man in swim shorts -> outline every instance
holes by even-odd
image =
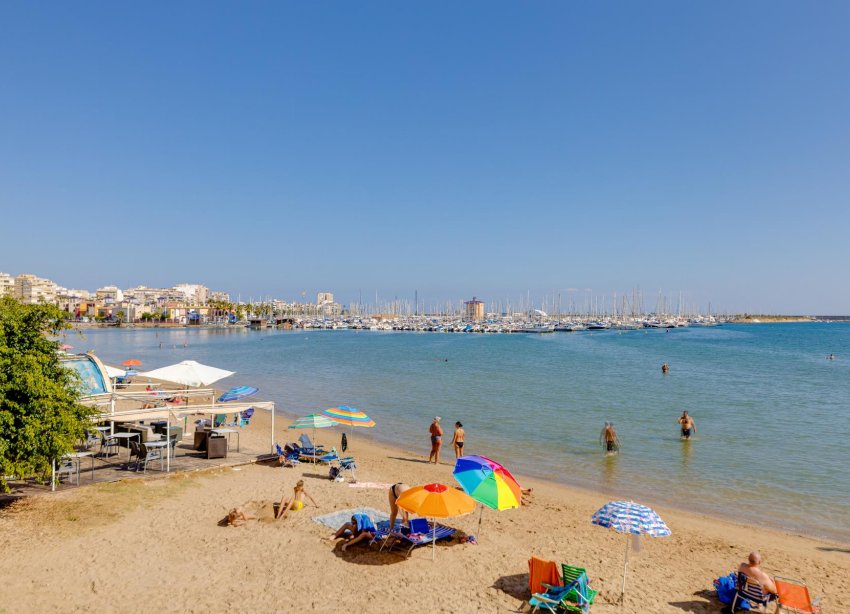
[[[607,422],[602,432],[601,437],[604,441],[606,452],[609,454],[619,451],[619,440],[616,431],[615,431],[613,422]]]
[[[436,415],[429,428],[431,446],[431,450],[429,458],[429,463],[433,462],[435,464],[439,464],[439,458],[442,441],[443,431],[440,423],[441,417]]]
[[[691,435],[696,433],[695,423],[692,417],[690,417],[687,410],[684,410],[682,416],[677,420],[681,427],[681,437],[685,440],[690,439]]]

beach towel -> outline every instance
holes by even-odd
[[[719,601],[725,604],[731,604],[735,596],[737,584],[737,573],[733,572],[728,575],[718,578],[713,583],[716,590]],[[751,606],[746,600],[741,600],[738,605],[738,609],[749,610]]]
[[[311,517],[313,521],[329,528],[336,530],[345,524],[351,521],[351,517],[355,514],[360,513],[368,515],[375,523],[389,520],[389,516],[387,512],[368,507],[359,507],[341,510],[318,516]]]
[[[544,560],[533,556],[528,560],[529,568],[529,589],[532,594],[545,592],[546,590],[542,583],[545,583],[554,586],[562,586],[562,582],[559,567],[553,562]]]
[[[383,489],[385,490],[388,489],[393,485],[388,483],[366,482],[357,482],[355,483],[349,483],[348,487],[355,488]]]
[[[353,515],[353,517],[356,522],[356,528],[358,533],[364,531],[375,533],[376,529],[373,523],[371,518],[366,514],[362,513],[358,513]]]

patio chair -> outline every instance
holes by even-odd
[[[131,439],[129,440],[130,456],[127,465],[128,470],[132,464],[135,471],[138,471],[138,467],[141,454],[140,445],[137,441]]]
[[[139,444],[139,456],[137,457],[136,470],[137,472],[140,463],[142,466],[142,470],[146,473],[147,464],[151,461],[155,460],[159,460],[160,464],[160,470],[164,469],[164,459],[161,448],[149,448],[144,444]]]
[[[109,457],[110,452],[111,448],[116,455],[119,447],[119,440],[111,435],[107,434],[107,432],[103,432],[101,435],[100,454],[104,454]]]
[[[82,443],[84,448],[87,450],[91,449],[94,445],[100,443],[101,439],[97,431],[86,431],[86,436]]]
[[[57,482],[60,482],[63,475],[75,477],[76,483],[79,487],[79,477],[77,469],[77,459],[64,457],[59,460],[56,463],[55,477]]]
[[[356,480],[355,472],[356,468],[356,463],[354,457],[348,456],[350,457],[338,458],[337,460],[338,466],[341,473],[345,471],[350,471],[352,478],[352,480]]]
[[[392,531],[382,547],[387,547],[391,549],[396,545],[403,542],[407,549],[405,556],[409,557],[414,549],[419,546],[430,544],[433,542],[451,537],[456,531],[454,528],[432,524],[426,518],[416,518],[410,520],[410,527],[409,532],[399,531]]]
[[[796,614],[814,614],[820,611],[820,598],[813,600],[805,583],[799,580],[778,576],[774,578],[777,590],[777,612],[790,612]]]
[[[743,601],[748,601],[751,606],[760,606],[764,609],[774,597],[763,589],[760,583],[751,578],[742,572],[739,572],[737,576],[736,591],[731,604],[731,612],[735,612],[738,605]]]

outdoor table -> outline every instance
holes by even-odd
[[[94,455],[89,451],[79,451],[69,454],[65,455],[65,458],[75,459],[75,461],[77,472],[77,483],[79,486],[80,474],[80,468],[81,458],[86,457],[91,457],[91,473],[92,481],[94,481]]]
[[[219,435],[226,435],[228,439],[228,447],[229,445],[229,437],[231,433],[237,433],[237,452],[239,452],[240,444],[240,432],[238,429],[226,428],[215,428],[210,430],[211,432]]]
[[[97,426],[93,429],[101,432],[105,432],[109,431],[111,427],[107,426]]]
[[[126,439],[128,440],[133,437],[140,437],[140,433],[136,432],[135,433],[123,432],[115,433],[111,437],[118,439]],[[127,446],[128,452],[128,462],[131,455],[130,446],[129,448],[129,441]]]

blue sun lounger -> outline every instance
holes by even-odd
[[[404,556],[410,556],[414,548],[451,537],[456,531],[454,528],[431,524],[424,518],[415,518],[410,521],[410,531],[393,531],[389,533],[381,547],[381,551],[385,547],[391,549],[399,544],[403,544],[407,549]]]

